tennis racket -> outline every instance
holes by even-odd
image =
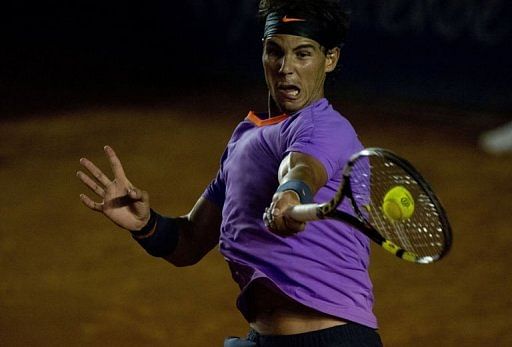
[[[429,264],[441,259],[450,249],[452,239],[450,226],[444,209],[428,183],[409,162],[388,150],[380,148],[367,148],[353,155],[343,169],[342,181],[334,197],[329,202],[298,205],[288,209],[287,214],[293,219],[304,222],[328,218],[342,221],[352,225],[386,250],[404,260],[421,264]],[[342,211],[338,208],[346,198],[350,201],[354,214]]]

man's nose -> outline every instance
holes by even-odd
[[[283,74],[290,74],[293,70],[291,57],[284,55],[281,59],[280,63],[279,72]]]

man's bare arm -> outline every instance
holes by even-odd
[[[157,224],[141,236],[140,231],[146,228],[151,219],[149,195],[146,191],[137,188],[130,182],[126,176],[121,162],[111,147],[105,146],[104,150],[111,165],[113,178],[106,175],[96,165],[86,158],[81,158],[80,163],[89,172],[78,171],[77,176],[101,201],[96,201],[84,194],[80,195],[81,200],[89,209],[102,214],[120,227],[132,232],[140,244],[142,240],[150,241],[157,230]],[[218,206],[201,197],[188,215],[176,218],[166,224],[169,228],[160,228],[158,231],[165,233],[173,233],[175,237],[166,239],[177,239],[177,243],[172,242],[168,246],[164,244],[159,244],[158,251],[162,257],[177,266],[183,266],[195,264],[218,243],[220,230],[221,216],[221,211]],[[169,255],[165,252],[169,249]]]
[[[322,164],[315,158],[309,155],[297,152],[292,152],[281,162],[278,174],[279,183],[282,185],[291,180],[300,181],[308,187],[313,196],[327,181],[327,174]],[[270,229],[277,234],[284,236],[290,236],[305,229],[305,223],[296,221],[285,215],[285,211],[289,208],[293,206],[301,203],[299,195],[294,190],[285,190],[274,194],[272,201],[265,214],[265,221]]]
[[[178,218],[179,236],[178,243],[173,253],[163,258],[176,266],[186,266],[195,264],[207,254],[212,249],[218,244],[220,235],[221,211],[219,207],[211,202],[201,197],[190,212],[185,216]]]

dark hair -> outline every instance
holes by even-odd
[[[331,33],[335,38],[336,43],[331,47],[324,47],[329,50],[337,46],[340,47],[344,44],[349,24],[348,12],[344,9],[339,0],[261,0],[259,4],[258,16],[263,23],[269,14],[274,12],[302,17],[314,18],[318,22],[325,26],[324,29]]]

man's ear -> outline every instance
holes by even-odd
[[[331,72],[335,69],[340,58],[341,53],[339,47],[334,47],[326,52],[325,71],[326,73]]]

